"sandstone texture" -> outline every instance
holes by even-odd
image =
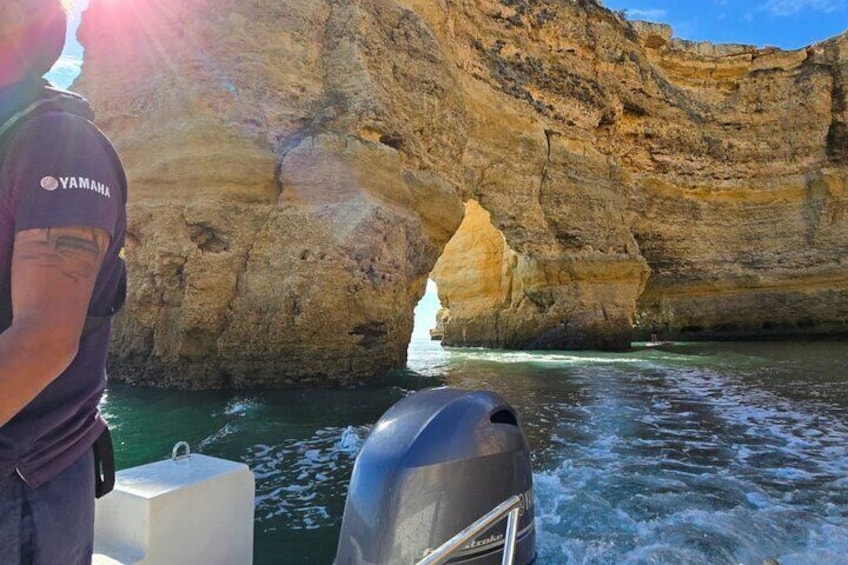
[[[431,275],[439,286],[443,344],[511,348],[626,348],[647,319],[658,319],[680,337],[730,338],[848,334],[848,35],[795,51],[681,42],[666,26],[628,21],[588,0],[91,0],[79,34],[86,51],[83,72],[75,87],[88,96],[124,159],[131,184],[128,254],[131,288],[127,307],[115,323],[111,375],[127,381],[180,387],[327,386],[357,384],[404,365],[416,306]]]

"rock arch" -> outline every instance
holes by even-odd
[[[462,343],[509,347],[625,347],[638,312],[674,311],[676,324],[708,333],[770,335],[777,331],[848,333],[848,172],[840,144],[845,136],[848,35],[795,52],[681,42],[666,27],[631,23],[593,2],[531,2],[407,0],[91,0],[80,31],[86,59],[77,88],[88,95],[125,161],[131,184],[129,240],[130,299],[115,329],[112,376],[130,381],[199,388],[230,386],[349,385],[404,365],[414,308],[437,261],[470,207],[469,217],[504,241],[500,270],[486,263],[498,290],[485,300],[463,296],[459,283],[448,292]],[[450,269],[438,267],[441,285],[452,288]]]

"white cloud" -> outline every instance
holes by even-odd
[[[62,56],[54,65],[46,76],[52,83],[63,88],[67,88],[79,74],[83,62],[81,57],[73,56]]]
[[[848,0],[768,0],[758,8],[770,12],[772,15],[780,17],[791,16],[805,10],[812,10],[827,13],[831,13],[846,7]]]
[[[645,20],[654,21],[666,18],[666,11],[662,9],[627,9],[626,12],[627,18],[633,20]]]
[[[83,62],[81,57],[75,56],[61,56],[58,60],[53,66],[52,70],[76,70],[78,73]]]

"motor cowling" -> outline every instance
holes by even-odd
[[[392,406],[375,425],[356,459],[347,496],[335,565],[359,565],[414,564],[514,494],[522,498],[514,563],[525,565],[535,560],[535,537],[532,478],[529,447],[516,412],[503,398],[493,392],[435,388],[414,393]],[[507,521],[503,519],[462,547],[448,562],[476,565],[501,564]]]

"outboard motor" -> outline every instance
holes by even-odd
[[[514,494],[522,498],[514,563],[524,565],[535,561],[535,535],[532,481],[529,447],[515,410],[494,392],[436,388],[416,392],[392,406],[375,425],[356,459],[348,492],[335,565],[365,565],[414,564]],[[447,563],[482,565],[501,564],[507,521],[505,517],[461,548]]]

